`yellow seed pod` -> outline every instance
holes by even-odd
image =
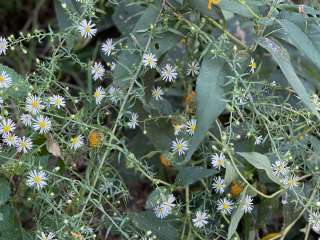
[[[212,9],[212,5],[216,5],[220,4],[221,0],[208,0],[208,10],[211,10]]]
[[[85,240],[84,239],[84,237],[78,232],[71,232],[71,235],[73,239]]]
[[[165,167],[171,167],[172,165],[170,160],[163,154],[161,154],[160,157],[160,163]]]
[[[281,233],[268,233],[268,234],[264,236],[261,240],[267,240],[276,239],[276,237],[280,237],[281,235]]]
[[[239,196],[243,190],[243,188],[239,183],[238,181],[232,181],[230,189],[230,194],[231,194],[233,198],[235,198],[239,197]]]
[[[96,148],[101,145],[101,144],[103,140],[103,134],[97,130],[94,130],[90,132],[88,136],[88,141],[90,149],[91,148]]]

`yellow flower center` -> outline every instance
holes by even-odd
[[[91,31],[91,29],[89,25],[88,24],[85,28],[85,32],[88,33],[92,32]]]
[[[71,140],[70,140],[72,145],[74,145],[78,144],[79,140],[79,138],[77,137],[72,137]]]
[[[40,176],[35,176],[33,179],[33,180],[36,184],[40,184],[42,180]]]
[[[23,148],[27,148],[27,142],[24,141],[20,143],[20,146]]]
[[[39,123],[39,127],[43,129],[44,128],[46,127],[46,122],[44,121],[40,121]]]
[[[39,102],[37,101],[32,101],[31,106],[34,108],[38,108],[39,106]]]
[[[183,147],[181,143],[178,143],[176,146],[177,150],[182,150]]]
[[[226,203],[224,203],[223,206],[224,209],[228,209],[229,207],[230,206]]]
[[[55,104],[56,105],[60,105],[62,103],[61,99],[56,99]]]
[[[94,95],[96,98],[100,97],[101,95],[99,91],[96,91]]]
[[[196,128],[196,125],[191,125],[191,128],[192,132],[195,132]]]
[[[5,77],[1,75],[0,76],[0,81],[1,83],[5,82]]]
[[[6,133],[10,132],[11,128],[11,126],[10,125],[7,125],[3,126],[3,132]]]

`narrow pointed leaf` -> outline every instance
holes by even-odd
[[[208,57],[203,60],[197,82],[196,90],[197,96],[197,127],[194,135],[191,142],[190,148],[187,154],[187,160],[190,160],[190,158],[204,138],[207,132],[217,118],[223,111],[225,108],[225,102],[223,98],[224,91],[222,87],[225,74],[223,69],[224,63],[223,59],[213,58]]]
[[[255,152],[237,152],[237,154],[238,154],[244,158],[252,165],[257,169],[264,170],[269,178],[274,182],[277,183],[279,183],[279,179],[273,174],[272,169],[271,163],[268,157],[262,154]]]
[[[306,89],[304,85],[297,75],[291,63],[289,54],[286,49],[281,46],[275,39],[263,38],[259,38],[257,41],[259,45],[268,51],[279,66],[283,73],[286,78],[305,105],[320,119],[320,116],[315,107],[310,100],[310,96]]]
[[[280,19],[282,20],[278,20],[279,23],[288,35],[290,39],[295,45],[297,47],[311,60],[315,63],[320,70],[320,53],[312,41],[302,30],[299,26],[285,19]]]

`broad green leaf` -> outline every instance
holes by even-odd
[[[168,152],[170,151],[172,139],[174,139],[173,128],[171,124],[163,119],[159,119],[158,121],[146,121],[145,130],[146,128],[148,138],[149,138],[153,145],[159,150],[163,152]]]
[[[72,1],[73,0],[66,0],[62,1],[56,0],[54,1],[54,5],[56,16],[60,30],[63,30],[73,25],[72,21],[69,17],[66,11],[68,11],[62,7],[62,4],[65,4],[66,8],[70,11],[74,11],[74,7]]]
[[[228,161],[226,161],[226,168],[224,180],[225,185],[227,186],[231,184],[231,182],[237,178],[237,174],[234,168],[230,162]]]
[[[19,240],[23,239],[21,235],[21,230],[20,226],[15,218],[15,216],[14,209],[8,205],[7,205],[0,207],[0,215],[2,215],[2,221],[0,221],[0,240]]]
[[[273,175],[272,168],[269,158],[262,154],[255,152],[237,152],[237,154],[238,154],[244,158],[252,165],[257,169],[264,170],[269,178],[274,182],[279,184],[279,179]]]
[[[237,208],[233,213],[231,217],[231,220],[228,229],[228,234],[227,238],[228,240],[232,238],[232,237],[235,233],[239,223],[241,219],[244,214],[244,211],[241,205],[241,202],[245,200],[247,188],[245,188],[241,193],[240,198],[239,200],[240,204]]]
[[[175,184],[179,186],[185,186],[190,185],[204,178],[209,177],[218,173],[218,172],[212,169],[208,169],[201,167],[183,167],[180,169],[175,181]]]
[[[0,76],[4,71],[7,75],[8,74],[12,81],[12,85],[7,89],[5,91],[2,89],[0,89],[0,96],[9,97],[16,99],[25,97],[27,94],[29,89],[29,85],[25,79],[20,75],[13,70],[13,69],[1,64],[0,65]]]
[[[314,64],[316,64],[319,69],[320,69],[320,53],[312,41],[302,30],[299,26],[285,19],[280,19],[282,20],[278,20],[278,21],[296,47],[297,47],[308,57],[312,60]]]
[[[150,193],[146,202],[145,209],[151,210],[152,209],[164,201],[166,196],[168,196],[170,193],[167,188],[163,187],[160,187],[156,189],[151,193]]]
[[[300,80],[296,74],[294,69],[291,64],[290,59],[290,57],[286,49],[283,48],[275,39],[263,38],[259,38],[257,41],[259,45],[268,51],[279,66],[288,81],[304,103],[320,120],[320,116],[315,107],[312,103],[310,99],[310,96],[301,80]]]
[[[187,154],[187,160],[190,160],[190,158],[204,138],[207,132],[217,118],[223,111],[225,108],[225,102],[223,98],[224,91],[222,87],[223,81],[225,75],[223,70],[224,62],[222,59],[206,57],[203,61],[201,66],[200,73],[198,77],[196,88],[197,98],[197,126],[193,137],[191,143],[190,148]]]
[[[115,10],[112,16],[112,19],[117,28],[124,34],[125,34],[131,31],[134,27],[136,23],[139,19],[141,15],[142,15],[145,8],[140,6],[141,5],[133,4],[129,4],[129,1],[123,0],[122,0],[115,6]]]
[[[10,189],[9,182],[4,178],[0,178],[0,206],[2,205],[9,200],[10,195],[11,191]]]
[[[162,220],[157,218],[153,212],[149,211],[143,211],[145,212],[135,213],[131,213],[130,212],[129,217],[135,225],[139,228],[144,231],[150,231],[157,236],[157,239],[162,240],[174,240],[178,239],[178,233],[176,229],[170,224],[168,220]]]

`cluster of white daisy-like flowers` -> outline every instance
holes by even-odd
[[[227,197],[222,197],[224,198],[219,199],[217,203],[217,210],[223,214],[228,215],[226,214],[231,214],[233,209],[234,209],[235,205],[233,201]],[[219,173],[222,168],[225,168],[227,159],[226,159],[225,155],[221,152],[220,154],[216,153],[212,155],[211,160],[211,164],[213,168],[219,171]],[[226,186],[224,179],[220,176],[218,176],[213,178],[212,188],[213,188],[215,192],[220,194],[220,195],[224,194]],[[253,209],[253,200],[252,196],[246,195],[244,199],[244,200],[238,202],[237,206],[242,208],[245,214],[246,213],[251,213]]]
[[[190,138],[193,136],[196,130],[196,127],[197,123],[196,119],[191,119],[182,124],[175,124],[174,127],[175,135],[177,136],[175,140],[172,141],[172,143],[171,148],[174,153],[177,152],[179,156],[184,155],[189,148],[188,143]],[[189,140],[185,140],[186,139],[187,139]]]
[[[280,179],[280,181],[286,189],[293,190],[299,185],[299,179],[293,172],[288,165],[288,161],[286,160],[278,159],[280,160],[276,160],[272,165],[272,171],[274,175]]]

